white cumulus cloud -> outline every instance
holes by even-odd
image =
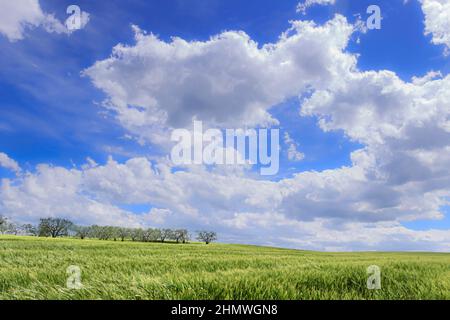
[[[2,167],[13,171],[16,172],[16,173],[21,171],[20,167],[16,161],[10,158],[7,154],[0,152],[0,167]]]
[[[435,44],[442,44],[446,46],[447,50],[450,48],[450,0],[420,0],[422,5],[422,9],[424,13],[425,17],[425,34],[432,34],[432,42]]]
[[[310,86],[325,87],[336,74],[344,72],[354,64],[355,57],[342,53],[354,28],[340,15],[320,27],[311,22],[294,21],[290,29],[283,33],[277,43],[259,45],[243,32],[228,31],[213,37],[206,41],[187,41],[174,37],[171,42],[162,41],[152,34],[147,35],[136,27],[136,44],[132,46],[116,45],[111,57],[96,63],[85,71],[95,85],[108,95],[106,107],[113,111],[122,125],[132,133],[153,142],[166,142],[163,137],[168,135],[165,129],[172,127],[185,127],[192,123],[193,119],[201,120],[210,125],[232,128],[247,126],[266,125],[277,123],[268,112],[270,108],[307,90]]]

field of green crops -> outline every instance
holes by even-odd
[[[66,239],[49,239],[29,237],[0,236],[0,299],[450,299],[450,253],[323,253],[238,245],[212,244],[165,244]],[[367,290],[367,268],[370,264],[381,267],[381,290]],[[68,277],[67,268],[72,265],[78,266],[81,271],[81,289],[69,289],[66,284]]]

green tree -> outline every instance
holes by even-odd
[[[1,234],[5,233],[8,229],[8,222],[7,218],[1,215],[0,216],[0,234]]]
[[[131,230],[128,228],[118,228],[118,234],[121,240],[122,241],[123,241],[127,238],[130,237],[131,233]]]
[[[163,241],[168,240],[172,239],[173,235],[173,231],[170,229],[162,229],[161,232],[160,238],[161,242],[165,242]]]
[[[179,242],[186,243],[188,240],[189,242],[189,234],[188,230],[184,229],[179,229],[174,231],[174,238],[178,244]]]
[[[81,239],[83,239],[82,240],[86,238],[90,235],[92,231],[92,227],[88,226],[74,226],[73,229],[75,231],[75,235]]]
[[[31,224],[24,224],[23,226],[22,224],[22,230],[26,233],[24,234],[35,236],[39,235],[38,234],[38,228],[35,226]]]
[[[197,239],[208,244],[216,240],[217,240],[217,236],[216,232],[208,231],[198,231],[197,234]]]
[[[135,228],[130,231],[130,237],[132,241],[139,241],[143,238],[142,237],[143,230],[139,228]]]
[[[42,218],[39,223],[38,230],[39,236],[51,237],[54,238],[62,236],[67,236],[70,228],[74,225],[70,220],[59,218]]]

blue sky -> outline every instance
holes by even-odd
[[[79,1],[79,6],[91,14],[90,22],[82,31],[69,35],[50,34],[41,29],[27,30],[27,37],[23,41],[11,43],[4,37],[0,38],[3,55],[1,72],[2,114],[2,126],[11,129],[3,131],[0,148],[19,162],[33,165],[44,162],[67,166],[72,163],[81,164],[88,156],[100,161],[106,159],[109,153],[99,150],[99,146],[111,145],[123,147],[138,154],[146,154],[147,148],[142,149],[137,145],[122,142],[118,139],[125,133],[114,122],[102,116],[98,104],[104,98],[101,92],[95,89],[87,78],[80,77],[80,71],[110,55],[112,47],[119,43],[133,44],[133,33],[130,26],[134,24],[167,40],[174,35],[189,40],[204,40],[225,30],[243,30],[260,44],[275,42],[282,31],[289,27],[289,19],[311,19],[319,23],[331,18],[337,13],[345,14],[351,20],[356,13],[364,14],[365,10],[373,1],[339,1],[335,7],[313,7],[307,15],[303,16],[295,11],[298,1],[284,1],[280,4],[273,1],[191,1],[189,5],[182,1],[130,1],[125,4],[121,1]],[[361,54],[358,64],[362,70],[394,70],[403,80],[410,80],[412,76],[425,74],[430,70],[448,71],[449,61],[442,54],[442,48],[431,44],[429,38],[423,35],[423,14],[417,1],[404,6],[400,1],[382,2],[384,17],[383,28],[361,36],[361,44],[351,43],[349,50]],[[324,134],[316,125],[315,119],[297,117],[296,100],[282,105],[272,111],[281,117],[286,130],[302,130],[294,133],[300,137],[311,158],[316,161],[300,164],[302,169],[324,169],[327,165],[340,166],[348,163],[348,152],[356,148],[339,133]],[[42,8],[62,20],[66,18],[65,9],[71,1],[41,1]]]
[[[184,224],[190,228],[217,228],[222,241],[264,244],[325,250],[352,250],[361,249],[450,250],[450,226],[448,204],[450,173],[445,167],[448,130],[444,124],[428,129],[429,118],[417,120],[411,113],[419,102],[436,111],[441,119],[449,119],[445,90],[450,69],[450,59],[445,53],[449,44],[437,39],[442,31],[432,23],[436,13],[425,8],[434,1],[450,10],[450,4],[446,0],[374,1],[336,0],[334,4],[310,6],[305,15],[295,10],[300,1],[200,1],[81,1],[75,3],[90,16],[84,28],[71,33],[50,31],[43,22],[50,13],[61,23],[67,18],[66,9],[73,1],[27,0],[38,4],[33,23],[19,16],[12,26],[0,25],[0,152],[20,166],[20,174],[4,163],[0,168],[3,187],[0,192],[0,210],[19,221],[35,221],[40,214],[63,215],[81,223],[108,223],[118,221],[132,225],[169,226]],[[383,17],[381,30],[351,31],[344,47],[327,38],[321,43],[299,41],[299,52],[288,52],[301,60],[314,45],[324,52],[331,48],[320,71],[310,71],[304,65],[298,74],[306,79],[295,91],[282,89],[294,81],[277,79],[277,73],[268,74],[268,91],[280,89],[279,98],[265,97],[260,101],[277,101],[261,108],[279,122],[282,137],[287,132],[304,159],[292,162],[287,155],[288,143],[281,142],[280,174],[271,178],[257,177],[256,170],[208,176],[195,176],[199,168],[188,168],[185,177],[167,165],[167,146],[154,137],[172,126],[161,121],[142,124],[128,112],[137,103],[142,102],[145,109],[153,97],[158,101],[160,110],[166,110],[167,97],[156,94],[140,98],[140,78],[153,73],[150,65],[141,65],[131,56],[115,57],[108,67],[120,71],[104,77],[109,69],[95,64],[109,58],[114,47],[120,43],[136,49],[135,54],[145,61],[145,55],[178,37],[190,43],[205,44],[214,36],[227,31],[242,31],[263,50],[263,44],[280,43],[279,36],[291,26],[291,21],[315,21],[315,30],[298,31],[312,34],[339,15],[346,17],[348,26],[367,19],[366,7],[373,4],[380,5]],[[431,142],[437,131],[445,138],[439,147],[412,146],[416,132],[423,124]],[[156,34],[159,42],[139,51],[132,25],[139,26],[144,37]],[[371,114],[386,107],[395,108],[398,101],[407,105],[398,105],[398,115],[384,116],[383,112],[375,119],[353,121],[355,114]],[[339,75],[321,77],[320,72],[339,69],[354,57],[354,65],[341,80],[349,87],[340,87]],[[139,180],[139,166],[132,159],[143,160],[156,175],[157,182]],[[123,117],[118,116],[124,106],[105,107],[105,101],[122,98],[124,91],[128,100]],[[427,79],[412,90],[413,79],[425,76],[429,71],[439,71],[443,80]],[[313,92],[327,92],[333,95],[335,105],[320,104]],[[170,80],[163,81],[145,79],[167,91],[171,88]],[[360,238],[357,230],[376,229],[372,238]],[[351,83],[366,72],[371,72],[366,84]],[[39,194],[62,191],[64,195],[50,200]],[[190,66],[177,61],[162,73]],[[182,102],[183,114],[193,115],[196,109]],[[233,183],[246,187],[253,191],[226,190]],[[223,74],[236,67],[226,60],[220,70]],[[208,52],[203,57],[205,65],[215,62]],[[229,118],[239,115],[239,106],[233,106]],[[184,87],[174,87],[170,95],[176,97]],[[384,97],[383,88],[400,87]],[[112,91],[109,82],[116,82],[122,91]],[[320,119],[329,121],[329,131],[319,124]],[[16,27],[22,37],[15,39],[11,34]],[[34,212],[35,203],[42,205],[42,213]],[[426,21],[435,28],[425,34]],[[179,190],[197,187],[198,193]],[[339,229],[342,224],[348,229],[347,236]],[[359,99],[353,91],[367,94]],[[307,78],[319,74],[320,81]],[[154,68],[167,64],[159,60]],[[200,71],[189,69],[195,77]],[[236,127],[243,123],[236,118]],[[334,52],[340,53],[334,62]],[[396,76],[383,74],[387,70]],[[356,129],[360,125],[368,131]],[[72,207],[72,200],[80,205]],[[328,236],[337,241],[324,240]],[[392,239],[392,247],[385,245]]]

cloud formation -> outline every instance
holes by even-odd
[[[425,16],[425,34],[432,34],[432,43],[445,45],[447,52],[450,48],[450,0],[420,0],[422,5],[422,9]]]
[[[313,116],[319,119],[319,126],[325,131],[343,131],[348,138],[365,146],[351,154],[352,166],[316,172],[301,172],[278,182],[263,182],[249,178],[212,175],[206,171],[175,174],[177,184],[202,195],[181,196],[188,212],[199,215],[208,222],[207,214],[211,212],[236,228],[243,228],[258,215],[261,225],[268,219],[278,217],[292,224],[302,221],[316,222],[321,219],[330,230],[335,229],[329,225],[366,224],[399,226],[400,221],[443,218],[440,208],[448,204],[450,180],[450,171],[446,168],[449,158],[450,142],[449,77],[439,79],[440,73],[431,73],[410,83],[402,81],[393,71],[358,71],[356,57],[344,51],[355,26],[349,25],[343,17],[338,16],[321,27],[308,22],[293,22],[293,28],[282,35],[278,43],[258,47],[244,33],[230,32],[213,38],[209,41],[190,43],[177,38],[168,44],[138,30],[134,47],[116,47],[112,58],[100,62],[86,71],[96,85],[107,93],[111,100],[109,106],[117,112],[121,123],[134,134],[142,135],[142,130],[132,130],[135,123],[151,129],[153,120],[146,121],[150,110],[162,111],[164,123],[168,126],[184,123],[173,120],[181,111],[182,119],[189,121],[197,117],[216,124],[253,125],[273,122],[266,114],[270,108],[288,98],[312,92],[301,104],[300,116]],[[185,98],[187,82],[165,77],[185,74],[190,83],[196,83],[194,102],[204,101],[213,107],[207,111]],[[227,104],[215,104],[216,92],[202,83],[218,83],[223,90],[223,101],[231,101],[245,107],[235,111],[229,109]],[[288,139],[290,159],[294,159],[298,154],[293,152],[292,141]],[[197,66],[193,57],[200,57],[207,69]],[[225,83],[245,83],[253,86],[231,87]],[[232,193],[222,196],[228,185],[234,186]],[[227,110],[226,118],[219,118],[221,110]],[[145,78],[146,74],[153,82],[154,90]],[[199,81],[202,76],[208,76],[208,81]],[[170,99],[160,92],[170,92]],[[132,112],[138,122],[128,115]],[[172,212],[179,212],[177,208],[171,207]],[[169,83],[177,83],[167,90]],[[212,186],[204,181],[215,181]],[[265,115],[261,119],[254,115]],[[203,182],[192,185],[198,180]]]
[[[20,167],[16,161],[10,158],[7,154],[0,152],[0,167],[2,167],[13,171],[17,173],[21,171]]]
[[[213,228],[220,233],[223,241],[243,241],[260,244],[273,244],[324,250],[378,249],[382,248],[407,249],[448,250],[450,246],[450,232],[443,230],[430,230],[417,233],[400,225],[396,209],[390,215],[369,207],[382,197],[389,197],[388,190],[369,190],[363,186],[368,183],[362,170],[357,168],[346,168],[322,172],[305,172],[295,177],[277,182],[257,180],[242,174],[213,172],[197,167],[187,171],[175,171],[163,160],[153,163],[144,158],[135,158],[122,163],[110,159],[105,165],[86,164],[82,169],[69,169],[39,165],[35,173],[28,173],[14,179],[3,179],[0,189],[0,207],[3,213],[17,221],[32,222],[43,216],[61,216],[69,218],[78,223],[90,223],[133,226],[188,226],[194,230],[198,228]],[[121,208],[128,205],[146,203],[153,206],[148,212],[138,215]]]
[[[341,16],[337,16],[322,26],[316,26],[313,22],[295,21],[290,29],[283,33],[277,42],[260,46],[243,32],[229,31],[213,37],[206,41],[187,41],[174,37],[171,42],[164,42],[152,34],[148,35],[135,26],[135,46],[116,45],[111,57],[96,63],[84,72],[108,97],[106,107],[113,111],[124,128],[144,139],[155,143],[166,142],[163,137],[168,135],[163,129],[189,126],[194,118],[212,126],[224,128],[238,128],[246,126],[264,126],[276,124],[277,120],[270,115],[269,109],[287,99],[305,92],[312,86],[319,88],[326,87],[336,74],[344,72],[354,64],[354,56],[342,53],[354,28]]]
[[[273,125],[279,121],[269,113],[273,107],[293,97],[299,97],[299,116],[316,118],[323,132],[338,131],[363,146],[350,154],[350,165],[319,171],[304,171],[287,178],[270,181],[256,177],[250,167],[237,170],[221,167],[189,166],[175,169],[166,158],[133,158],[120,162],[110,159],[102,165],[90,160],[80,168],[69,169],[41,164],[33,171],[0,181],[0,210],[14,219],[30,223],[45,215],[65,216],[76,222],[136,226],[162,226],[217,229],[223,241],[278,245],[321,250],[427,250],[448,251],[450,247],[450,230],[414,231],[402,226],[402,222],[424,219],[442,219],[442,208],[450,203],[450,77],[434,71],[408,82],[401,79],[392,70],[360,71],[357,67],[357,56],[345,50],[356,27],[348,23],[344,17],[338,15],[324,25],[317,25],[312,22],[296,21],[275,43],[259,45],[243,32],[228,31],[204,41],[188,41],[178,38],[166,42],[135,27],[135,45],[116,45],[111,57],[97,62],[83,72],[108,96],[103,106],[114,113],[120,125],[138,140],[162,145],[168,142],[170,128],[189,126],[194,118],[211,126],[230,127]],[[303,157],[292,137],[285,135],[288,159],[299,160]],[[0,164],[15,171],[14,160],[0,153]],[[143,204],[149,208],[138,215],[125,208]]]
[[[304,0],[304,2],[302,2],[298,3],[296,11],[305,15],[308,8],[309,8],[316,5],[324,6],[327,5],[334,5],[336,1],[337,0]]]

